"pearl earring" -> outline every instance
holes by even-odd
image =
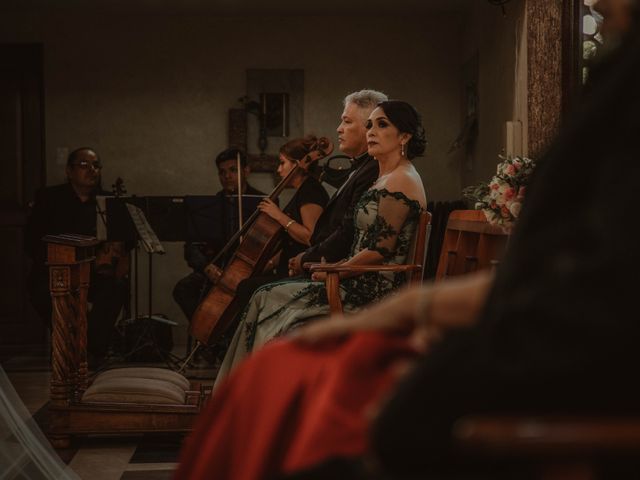
[[[401,156],[405,157],[405,144],[403,143],[401,143]]]

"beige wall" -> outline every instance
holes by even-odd
[[[479,56],[479,133],[477,143],[472,155],[473,162],[462,161],[461,169],[461,182],[463,186],[472,185],[489,179],[495,172],[499,154],[504,153],[505,141],[505,122],[516,120],[522,121],[526,131],[526,56],[526,49],[518,48],[524,26],[525,0],[514,0],[506,5],[506,17],[502,15],[501,9],[484,2],[475,2],[472,10],[465,23],[462,51],[463,62],[477,51]],[[516,83],[519,91],[516,96]]]
[[[305,72],[305,130],[334,136],[344,94],[363,87],[372,87],[413,103],[423,114],[431,142],[427,156],[417,161],[431,199],[457,198],[459,186],[459,172],[445,152],[458,127],[459,90],[450,88],[457,82],[460,23],[455,16],[379,18],[366,18],[352,23],[338,17],[229,18],[185,16],[76,16],[59,14],[45,18],[4,18],[2,41],[40,41],[45,44],[46,144],[49,184],[63,180],[62,169],[56,163],[56,149],[87,144],[95,146],[105,161],[105,184],[109,186],[115,176],[123,176],[130,192],[141,194],[205,194],[219,187],[210,165],[214,154],[226,145],[226,112],[245,91],[245,68],[302,68]]]
[[[366,87],[382,90],[392,97],[409,101],[423,113],[429,144],[426,156],[416,160],[430,200],[457,199],[470,178],[485,179],[502,145],[501,124],[512,116],[513,92],[514,18],[502,19],[498,9],[480,3],[470,20],[447,14],[357,19],[349,21],[340,17],[273,17],[157,16],[100,14],[4,15],[0,19],[0,42],[42,42],[44,49],[47,180],[51,185],[63,181],[63,157],[58,153],[82,145],[93,145],[105,161],[104,184],[108,188],[117,176],[123,177],[129,193],[140,195],[210,194],[220,188],[213,166],[214,154],[226,146],[228,108],[238,106],[237,99],[244,94],[246,68],[301,68],[305,71],[304,131],[335,137],[335,129],[342,108],[341,100],[347,92]],[[462,152],[446,153],[461,127],[460,66],[476,45],[480,50],[480,76],[481,114],[477,161],[472,172],[461,171]],[[189,271],[182,260],[181,244],[165,244],[168,254],[155,260],[155,310],[185,322],[169,295],[175,281]],[[264,175],[253,181],[268,188],[269,178]],[[144,276],[140,309],[146,311]]]

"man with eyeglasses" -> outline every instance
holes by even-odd
[[[27,224],[25,235],[26,251],[33,261],[28,286],[32,304],[45,324],[51,327],[51,306],[45,248],[41,237],[50,234],[70,233],[96,236],[96,223],[97,213],[96,195],[110,194],[101,189],[101,175],[102,165],[97,154],[92,148],[82,147],[71,152],[68,157],[66,168],[67,183],[43,188],[38,191]],[[89,293],[89,301],[92,305],[88,318],[88,349],[90,364],[97,365],[107,352],[114,325],[126,298],[126,286],[122,280],[118,280],[111,272],[99,271],[92,271]]]

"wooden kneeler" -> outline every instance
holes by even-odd
[[[93,237],[77,235],[45,236],[52,302],[52,370],[50,396],[48,437],[55,448],[68,448],[72,436],[88,434],[116,434],[125,435],[152,432],[188,432],[210,392],[198,384],[191,384],[185,377],[168,369],[156,368],[123,368],[104,371],[89,383],[87,361],[87,294],[89,286],[91,263],[94,259],[94,248],[99,242]]]

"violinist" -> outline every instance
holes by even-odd
[[[178,281],[173,290],[173,296],[188,320],[190,321],[196,308],[216,277],[217,267],[223,268],[225,259],[221,259],[218,265],[214,265],[212,261],[239,227],[237,220],[221,224],[222,234],[217,241],[205,242],[187,242],[184,247],[184,257],[187,263],[194,271]],[[231,200],[231,195],[237,195],[239,180],[241,185],[243,195],[265,195],[250,185],[246,180],[250,172],[245,153],[237,148],[229,148],[219,153],[215,160],[219,179],[222,189],[215,196]],[[236,200],[229,202],[230,212],[235,210]],[[240,171],[238,167],[238,155],[240,159]],[[244,216],[253,212],[244,212]]]
[[[255,290],[262,285],[288,276],[288,260],[302,252],[311,245],[311,240],[315,225],[329,199],[328,194],[314,175],[312,165],[310,174],[301,168],[299,175],[293,177],[290,186],[296,189],[296,192],[286,207],[281,210],[270,198],[266,198],[258,205],[258,209],[282,225],[284,232],[281,251],[267,263],[265,275],[257,276],[243,280],[238,286],[236,297],[242,304],[246,304]],[[281,178],[285,178],[297,166],[297,161],[302,159],[311,152],[319,139],[311,134],[303,138],[294,139],[281,146],[279,154],[279,162],[277,172]]]
[[[102,162],[93,148],[83,147],[70,152],[66,166],[67,183],[43,188],[38,191],[27,223],[25,237],[25,250],[32,260],[32,266],[28,281],[28,289],[32,305],[47,326],[51,327],[51,299],[49,291],[49,280],[45,247],[41,237],[51,234],[79,234],[96,236],[96,226],[97,210],[96,195],[111,195],[101,188]],[[107,352],[114,325],[127,297],[127,284],[124,278],[118,278],[115,271],[106,264],[98,268],[92,269],[88,299],[92,306],[88,316],[88,350],[90,366],[97,365]]]

